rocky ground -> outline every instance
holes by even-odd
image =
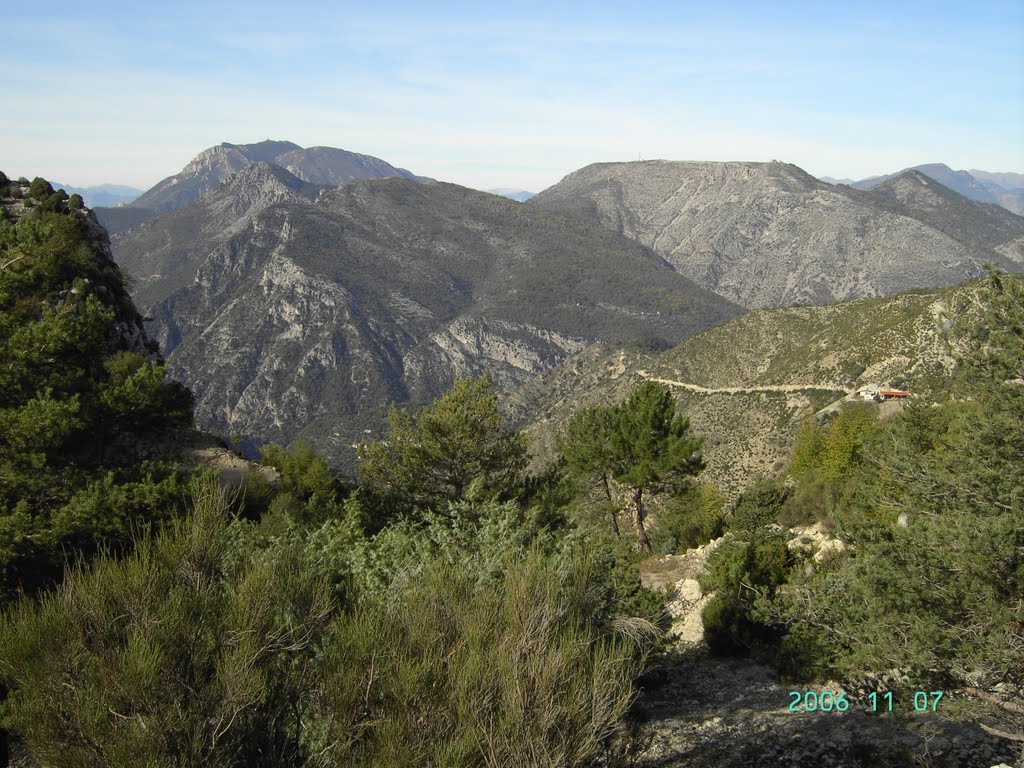
[[[790,711],[791,691],[838,691],[840,686],[788,685],[769,668],[749,659],[712,657],[703,642],[700,615],[707,600],[696,579],[720,540],[682,555],[663,557],[644,564],[641,577],[649,587],[675,587],[666,607],[672,616],[673,647],[647,676],[635,709],[641,728],[641,750],[634,760],[636,768],[792,768],[800,766],[827,768],[922,766],[941,768],[988,768],[994,766],[1024,768],[1024,744],[1007,736],[1021,733],[1024,726],[1002,708],[947,691],[936,712],[915,713],[910,696],[897,697],[891,714],[873,714],[866,693],[847,693],[848,709],[844,712]],[[842,546],[816,526],[795,532],[792,545],[827,551]]]
[[[668,655],[660,669],[653,671],[637,705],[637,714],[644,724],[644,748],[633,763],[639,768],[747,768],[791,768],[802,766],[825,768],[928,766],[956,768],[986,768],[997,765],[1022,766],[1020,744],[987,732],[980,724],[946,717],[939,713],[915,713],[907,700],[902,711],[884,715],[872,714],[866,698],[853,699],[847,712],[790,712],[791,686],[781,682],[770,669],[746,659],[712,658],[702,646]],[[824,689],[814,686],[799,686],[799,691]]]

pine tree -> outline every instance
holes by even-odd
[[[616,411],[615,426],[611,440],[614,457],[614,480],[630,490],[638,548],[645,553],[651,550],[644,523],[646,515],[645,498],[671,489],[699,472],[704,466],[700,451],[703,440],[689,436],[689,420],[685,415],[676,413],[675,401],[668,387],[646,380]]]
[[[515,484],[527,462],[525,441],[521,435],[504,431],[490,377],[458,379],[450,391],[414,417],[405,410],[393,406],[389,414],[389,439],[359,446],[360,474],[365,491],[382,503],[387,516],[407,514],[417,507],[443,512],[449,503],[463,500],[474,481],[486,492],[499,495]]]
[[[674,397],[666,387],[649,381],[640,385],[624,403],[608,408],[593,408],[582,411],[571,419],[561,439],[560,448],[568,466],[579,475],[600,480],[610,501],[612,497],[609,479],[628,492],[639,549],[643,552],[652,551],[645,527],[646,498],[678,487],[688,478],[697,474],[704,466],[700,451],[703,440],[689,436],[689,419],[682,414],[677,414]]]
[[[570,418],[563,433],[558,438],[558,449],[565,460],[567,469],[575,478],[598,483],[609,509],[612,532],[618,539],[621,535],[618,523],[619,509],[611,487],[611,478],[614,459],[611,440],[615,417],[614,408],[602,407],[591,407],[578,412]]]

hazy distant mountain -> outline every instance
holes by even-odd
[[[605,226],[649,246],[683,274],[704,287],[749,308],[783,306],[794,303],[823,304],[851,298],[885,295],[914,288],[955,284],[982,273],[982,263],[992,260],[1001,233],[987,233],[984,248],[972,248],[922,219],[924,214],[912,216],[846,187],[828,185],[790,164],[645,161],[595,164],[576,171],[526,204],[561,211]]]
[[[908,170],[915,170],[941,183],[964,196],[978,201],[998,204],[995,198],[988,189],[969,173],[965,171],[955,171],[944,164],[936,163],[921,165],[895,173],[870,178],[855,182],[851,186],[860,189],[868,189],[890,180]]]
[[[123,185],[105,184],[82,188],[55,182],[50,182],[55,189],[63,188],[69,195],[76,194],[81,195],[87,207],[106,206],[114,206],[130,203],[143,194],[143,190]]]
[[[832,177],[826,176],[822,176],[818,179],[827,183],[835,185],[842,184],[848,185],[852,185],[857,182],[852,179],[847,178],[839,179]]]
[[[305,183],[275,165],[253,164],[191,204],[156,218],[114,240],[115,257],[136,280],[135,299],[154,319],[150,329],[163,343],[173,375],[195,389],[199,422],[225,433],[239,432],[254,442],[307,439],[350,468],[354,443],[379,426],[388,402],[424,402],[445,390],[455,377],[488,369],[499,387],[518,384],[597,340],[657,337],[675,343],[742,310],[690,282],[647,248],[590,223],[451,184],[421,184],[400,178],[355,181],[332,189]]]
[[[489,193],[505,197],[516,201],[523,202],[533,197],[535,193],[523,190],[512,188],[493,188],[486,190]]]
[[[285,168],[301,179],[315,183],[337,185],[349,180],[396,176],[421,181],[431,181],[393,166],[378,158],[327,147],[314,147],[305,149],[291,142],[267,140],[256,144],[239,145],[224,143],[203,151],[180,172],[160,182],[137,199],[133,205],[159,212],[170,211],[189,203],[220,184],[233,174],[254,163],[268,162]]]
[[[1024,174],[1005,172],[988,172],[975,169],[971,169],[969,173],[980,181],[984,181],[992,182],[1008,190],[1015,191],[1024,190]]]
[[[847,184],[857,189],[868,189],[890,180],[909,170],[914,170],[936,180],[967,198],[983,202],[999,205],[1018,215],[1024,214],[1024,174],[1008,173],[993,173],[982,171],[956,171],[943,164],[936,163],[916,166],[896,173],[867,178],[859,181],[843,180],[834,180],[827,177],[822,177],[823,182]]]

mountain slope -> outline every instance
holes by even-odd
[[[145,311],[177,290],[191,283],[202,258],[209,253],[211,243],[225,242],[246,227],[254,217],[271,205],[282,202],[313,201],[322,188],[302,181],[280,168],[262,161],[247,166],[223,185],[207,193],[200,204],[177,209],[152,220],[136,225],[129,234],[115,235],[112,240],[115,257],[121,266],[134,280],[133,295],[138,305]]]
[[[862,193],[865,199],[897,214],[912,217],[941,232],[991,261],[1007,258],[1017,262],[1024,262],[1024,217],[1018,216],[998,205],[969,200],[919,171],[909,170]]]
[[[823,304],[851,298],[885,295],[922,286],[952,285],[982,273],[982,262],[991,258],[991,252],[978,253],[919,220],[893,212],[856,193],[821,182],[795,166],[779,163],[644,162],[594,164],[577,171],[526,203],[568,213],[599,223],[649,246],[691,280],[748,308],[783,306],[794,303]]]
[[[505,396],[503,406],[509,418],[533,438],[533,450],[539,459],[552,457],[556,432],[572,413],[586,406],[619,402],[643,379],[659,380],[670,386],[683,410],[690,415],[693,433],[704,438],[708,466],[704,476],[733,496],[757,474],[778,471],[787,457],[798,420],[842,400],[851,392],[868,384],[918,388],[931,376],[951,370],[954,361],[946,340],[955,320],[974,310],[974,282],[965,286],[847,302],[826,306],[758,310],[733,319],[662,353],[649,353],[636,348],[595,345]]]
[[[117,241],[117,254],[137,279],[139,303],[153,316],[152,330],[164,345],[172,373],[195,389],[197,423],[247,436],[247,445],[306,437],[350,469],[355,456],[351,445],[379,426],[388,402],[425,402],[445,390],[456,377],[488,369],[499,387],[519,384],[595,341],[654,336],[676,342],[740,312],[739,308],[694,285],[644,246],[583,222],[452,184],[421,184],[397,178],[356,181],[337,188],[312,188],[277,166],[252,166],[191,205],[155,219]],[[258,212],[247,201],[271,199],[282,196]],[[220,231],[235,216],[230,233]]]
[[[378,158],[329,147],[316,146],[305,149],[298,148],[276,156],[268,161],[280,166],[304,181],[331,186],[336,186],[351,180],[359,180],[395,176],[415,181],[427,182],[432,180],[425,177],[419,177],[404,169],[397,168]]]

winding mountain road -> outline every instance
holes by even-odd
[[[814,383],[806,384],[794,384],[712,388],[675,380],[660,378],[651,375],[646,371],[637,369],[637,374],[647,380],[672,386],[688,389],[692,391],[709,394],[720,393],[734,394],[760,392],[797,392],[812,389],[826,390],[850,394],[847,390],[841,389],[831,385]]]

